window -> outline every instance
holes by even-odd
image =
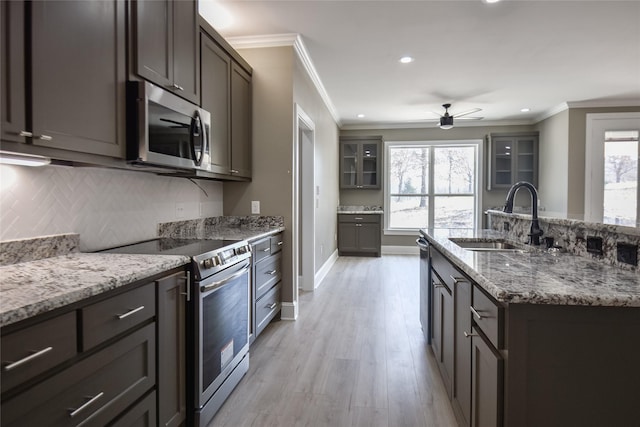
[[[386,142],[385,171],[386,176],[385,195],[386,202],[385,231],[389,234],[411,231],[422,228],[476,228],[478,221],[479,204],[478,189],[478,160],[481,141],[436,141],[432,142]]]
[[[638,221],[638,158],[640,154],[638,143],[639,131],[606,131],[604,142],[604,192],[603,223],[631,226],[635,226]]]

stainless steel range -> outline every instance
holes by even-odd
[[[112,249],[107,251],[121,253],[186,255],[192,258],[190,271],[192,278],[188,291],[187,348],[187,360],[191,360],[187,368],[187,398],[190,403],[189,424],[198,427],[207,425],[247,371],[249,366],[249,301],[250,283],[249,279],[251,248],[246,241],[172,239],[163,238]]]

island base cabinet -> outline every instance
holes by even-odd
[[[511,304],[509,308],[508,344],[509,350],[505,386],[505,426],[542,426],[549,427],[572,426],[589,427],[612,426],[639,426],[638,409],[640,382],[640,308],[632,307],[555,306],[547,305],[521,305]]]
[[[444,285],[434,282],[433,299],[432,349],[433,349],[448,397],[452,398],[453,378],[453,367],[454,363],[453,352],[453,328],[454,324],[453,313],[453,299],[447,288]]]
[[[471,397],[472,401],[471,414],[471,427],[502,426],[502,408],[503,360],[485,341],[474,327],[471,338],[471,345],[472,351],[471,355],[472,363],[471,374],[472,372],[471,382],[472,390]]]

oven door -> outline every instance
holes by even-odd
[[[196,311],[196,379],[195,403],[197,408],[202,408],[216,391],[228,375],[247,353],[249,348],[249,277],[250,261],[245,261],[232,266],[208,278],[196,283],[196,288],[199,293]]]

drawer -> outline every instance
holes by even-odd
[[[85,351],[139,324],[155,315],[155,286],[153,282],[143,286],[86,307],[82,309],[82,347]]]
[[[275,316],[281,307],[280,296],[281,285],[279,284],[272,288],[260,299],[256,303],[256,335],[260,334],[261,332]]]
[[[361,223],[380,223],[380,214],[338,214],[338,222]]]
[[[255,263],[271,255],[271,242],[270,238],[266,238],[261,240],[256,243],[252,244],[253,258],[254,263]]]
[[[255,285],[256,299],[259,299],[267,291],[277,283],[281,278],[282,273],[281,254],[276,254],[255,266]]]
[[[104,426],[150,390],[155,385],[155,324],[151,323],[102,350],[7,401],[2,401],[2,426],[66,426],[70,425],[97,426]]]
[[[283,244],[283,234],[281,233],[279,234],[271,237],[270,240],[271,252],[270,250],[271,255],[281,251]]]
[[[496,349],[503,349],[503,339],[504,333],[503,329],[504,321],[503,317],[504,309],[500,307],[480,290],[477,286],[474,286],[472,300],[472,319],[479,327]]]
[[[157,423],[156,418],[156,395],[155,391],[148,395],[134,406],[134,407],[130,409],[114,423],[109,426],[111,427],[156,427]]]
[[[77,339],[76,312],[74,311],[1,337],[1,351],[2,367],[1,388],[3,393],[19,384],[32,378],[76,355],[77,351]]]

